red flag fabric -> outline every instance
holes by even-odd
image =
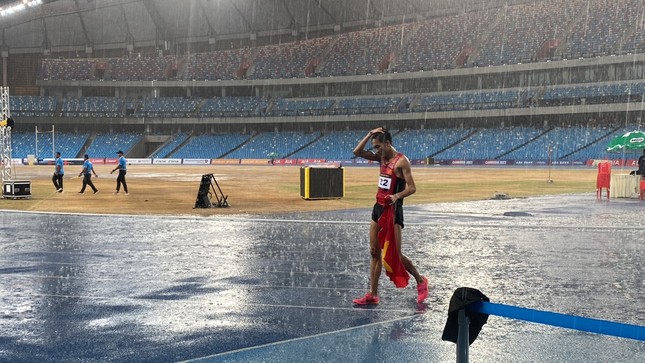
[[[378,224],[381,228],[378,234],[378,238],[381,251],[382,262],[387,275],[397,288],[403,288],[407,286],[410,276],[402,262],[398,252],[394,224],[394,209],[393,205],[389,204],[384,207],[382,214],[378,220]]]

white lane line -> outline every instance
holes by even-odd
[[[352,327],[321,333],[303,337],[289,339],[277,342],[270,343],[249,347],[234,350],[203,357],[184,361],[180,361],[176,363],[183,363],[196,362],[225,356],[253,350],[286,344],[294,342],[312,339],[340,333],[349,332],[355,330],[370,328],[370,327],[390,324],[399,321],[408,320],[420,315],[416,312],[415,314],[393,319]],[[386,311],[392,311],[391,309]]]
[[[46,298],[77,299],[116,301],[128,300],[129,301],[164,302],[178,303],[179,302],[183,305],[187,304],[196,305],[206,309],[204,300],[191,300],[188,295],[186,299],[176,300],[178,299],[167,300],[162,298],[121,296],[116,297],[71,295],[59,294],[49,294],[33,293],[24,295]],[[383,308],[381,304],[378,308],[364,308],[351,306],[351,302],[347,302],[347,306],[340,307],[336,306],[291,305],[287,304],[268,304],[258,303],[246,304],[254,307],[271,308],[306,309],[316,310],[347,311],[374,312],[383,312],[410,313],[411,309],[391,309]],[[232,307],[238,307],[242,304],[236,303],[229,305],[215,305],[213,302],[213,307],[224,309]],[[426,312],[422,310],[412,310],[415,316]],[[201,294],[200,297],[208,296],[205,294]]]
[[[170,280],[157,280],[139,279],[138,282],[146,284],[153,283],[158,284],[165,283],[173,286],[180,285],[186,285],[190,284],[199,285],[206,287],[234,286],[246,289],[251,288],[261,288],[306,289],[340,291],[362,291],[363,288],[319,287],[321,286],[300,286],[278,285],[240,284],[242,283],[230,283],[219,281],[192,281]],[[22,278],[46,280],[73,280],[110,281],[123,281],[123,278],[89,277],[49,276],[26,274],[0,274],[0,279],[5,278],[17,277]],[[334,275],[354,276],[357,275],[353,273],[341,274],[329,274]]]

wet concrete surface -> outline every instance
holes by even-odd
[[[454,362],[455,345],[440,340],[453,290],[463,285],[479,289],[496,302],[645,326],[645,202],[629,199],[596,201],[594,194],[577,195],[406,206],[403,250],[430,279],[430,296],[425,304],[417,305],[414,286],[397,290],[384,277],[381,281],[381,305],[371,309],[353,308],[351,300],[367,291],[369,258],[367,234],[370,209],[265,217],[149,217],[49,214],[2,212],[0,242],[0,362],[170,362],[192,360],[211,362]],[[471,362],[645,362],[645,343],[494,317],[490,317],[477,341],[470,348]]]

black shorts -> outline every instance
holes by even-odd
[[[395,209],[395,224],[400,225],[404,229],[404,221],[402,203],[397,202],[394,207]],[[374,222],[377,222],[383,211],[384,206],[377,203],[375,203],[372,213],[372,217],[371,217]]]

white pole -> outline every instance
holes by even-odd
[[[35,151],[36,165],[38,162],[38,129],[36,124],[35,129]]]
[[[52,125],[52,158],[56,159],[55,158],[55,132],[54,125]]]

